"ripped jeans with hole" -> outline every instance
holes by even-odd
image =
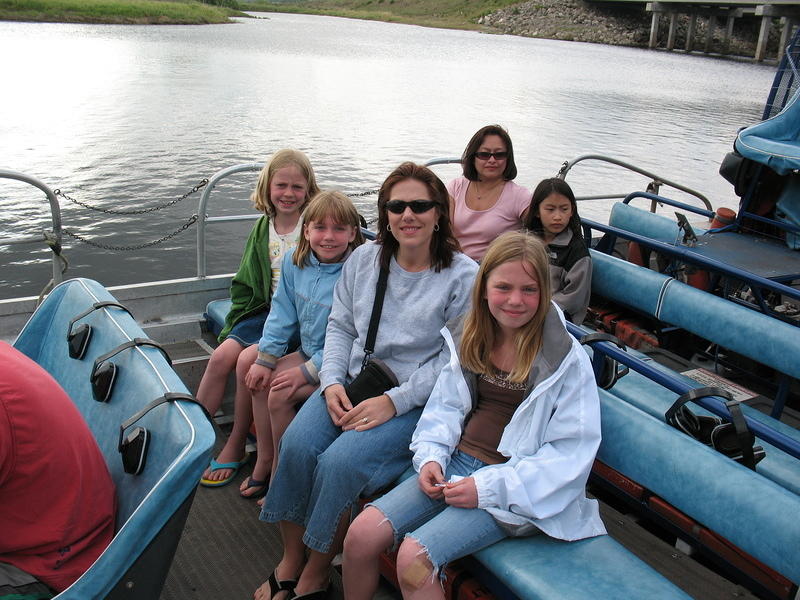
[[[434,568],[434,574],[439,573],[440,578],[444,578],[442,567],[454,560],[473,553],[509,536],[489,513],[480,508],[468,509],[449,506],[443,500],[431,499],[419,489],[418,476],[408,478],[388,493],[370,504],[380,510],[390,523],[394,531],[395,547],[405,537],[414,538],[425,551]],[[480,460],[456,449],[452,456],[444,477],[447,481],[454,475],[466,477],[487,464]]]

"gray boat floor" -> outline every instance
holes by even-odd
[[[277,527],[258,520],[259,509],[255,501],[241,498],[238,491],[241,481],[248,477],[251,468],[249,464],[241,470],[233,482],[221,488],[199,487],[161,596],[161,600],[250,599],[255,590],[273,570],[281,555],[281,543]],[[755,596],[708,569],[671,545],[641,527],[632,516],[622,513],[601,502],[601,513],[610,535],[697,600],[749,599]],[[374,598],[385,600],[400,598],[399,594],[385,581]],[[343,597],[339,575],[335,571],[334,578],[338,599]]]

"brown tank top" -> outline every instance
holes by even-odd
[[[489,464],[496,464],[505,462],[509,459],[498,452],[497,448],[503,432],[524,396],[525,383],[513,383],[506,380],[507,372],[495,374],[483,374],[478,376],[477,395],[476,405],[467,419],[458,449]]]

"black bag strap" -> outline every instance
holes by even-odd
[[[367,335],[364,348],[365,354],[362,364],[362,368],[366,365],[374,351],[374,347],[384,299],[388,278],[388,269],[381,267],[376,287],[376,292]]]

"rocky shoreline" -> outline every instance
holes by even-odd
[[[588,2],[584,0],[531,0],[502,9],[481,17],[479,23],[499,33],[549,39],[588,42],[637,47],[647,47],[650,35],[651,13],[647,13],[643,5],[618,5]],[[727,54],[749,57],[754,55],[759,20],[752,17],[736,19],[733,35],[730,41]],[[706,18],[698,18],[694,48],[698,51],[704,50],[706,34]],[[689,18],[683,14],[678,21],[676,49],[684,49]],[[716,26],[712,52],[722,52],[724,20]],[[779,33],[778,27],[772,27],[768,49],[768,56],[776,56]],[[666,17],[662,17],[659,32],[659,45],[664,47],[668,27]]]

